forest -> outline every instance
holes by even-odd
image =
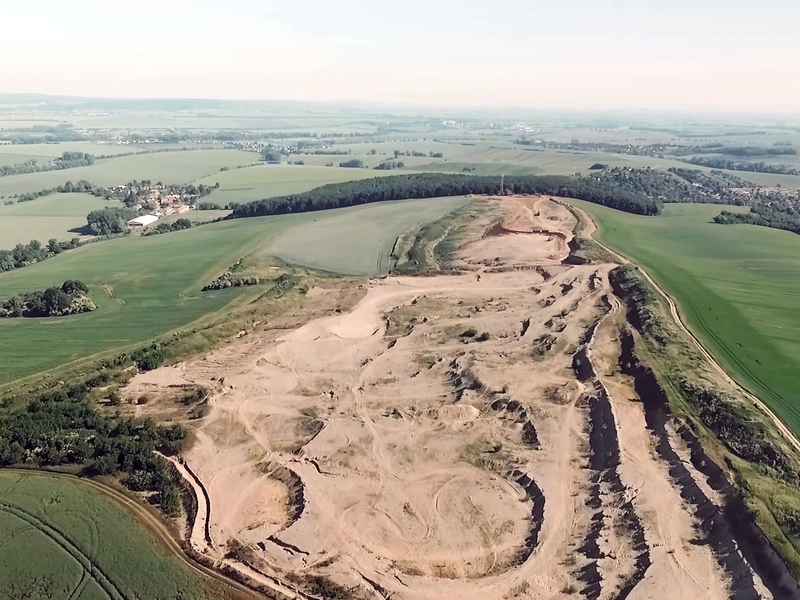
[[[637,190],[627,190],[612,182],[593,178],[550,176],[520,176],[506,177],[458,175],[428,173],[403,175],[326,185],[307,192],[253,202],[236,207],[229,218],[239,218],[316,211],[391,200],[430,198],[479,194],[542,194],[580,199],[636,214],[655,215],[661,211],[663,205],[662,201]]]

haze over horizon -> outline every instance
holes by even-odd
[[[612,8],[581,0],[571,0],[555,5],[505,0],[488,5],[472,0],[429,3],[413,0],[400,5],[351,0],[333,4],[315,0],[300,0],[289,5],[249,0],[187,2],[146,0],[130,6],[112,6],[93,0],[81,0],[68,4],[44,0],[40,3],[0,7],[4,30],[0,50],[9,58],[0,70],[0,92],[49,94],[114,98],[194,98],[322,101],[447,106],[579,110],[650,110],[746,113],[797,113],[800,107],[800,43],[795,30],[800,14],[800,3],[783,0],[766,0],[758,6],[742,0],[678,0],[669,5],[623,0]]]

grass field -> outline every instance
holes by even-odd
[[[468,202],[466,197],[443,198],[387,202],[314,213],[314,221],[310,220],[279,235],[265,247],[264,252],[294,263],[323,270],[355,275],[370,275],[386,273],[390,266],[390,254],[396,238],[416,224],[422,224],[436,220]]]
[[[178,598],[204,599],[213,597],[202,589],[208,586],[179,558],[167,555],[126,511],[82,481],[40,473],[24,474],[0,470],[0,597],[10,600],[45,598],[80,600],[128,599],[171,600]]]
[[[206,202],[213,202],[223,206],[230,202],[244,203],[279,196],[303,192],[327,184],[377,177],[391,173],[387,171],[377,171],[369,169],[355,169],[338,167],[282,165],[266,165],[239,169],[235,169],[206,177],[196,182],[208,185],[220,183],[220,187],[202,200]],[[346,161],[349,157],[335,157]]]
[[[81,236],[69,230],[85,226],[87,213],[110,206],[120,206],[118,202],[110,202],[91,194],[55,194],[27,202],[10,205],[0,204],[0,249],[10,249],[18,243],[27,243],[32,240],[37,240],[45,244],[51,237],[62,241]]]
[[[463,197],[377,204],[332,211],[233,220],[151,237],[127,237],[90,244],[35,265],[0,274],[0,301],[14,294],[44,289],[75,278],[89,285],[91,296],[99,307],[94,312],[60,318],[20,319],[0,319],[0,385],[100,352],[134,345],[188,324],[219,309],[246,292],[247,288],[201,293],[200,288],[230,267],[237,259],[256,251],[261,256],[272,254],[307,265],[345,273],[377,274],[388,269],[388,255],[395,238],[415,223],[435,219],[464,203]]]
[[[125,346],[149,339],[163,332],[179,327],[220,308],[236,297],[236,292],[200,293],[200,288],[266,239],[282,230],[288,221],[305,219],[306,215],[293,216],[231,221],[153,237],[129,237],[90,244],[35,265],[0,275],[0,299],[22,292],[29,292],[60,284],[66,279],[78,279],[89,285],[92,298],[99,307],[97,311],[65,318],[27,319],[0,319],[0,384],[102,351]]]
[[[746,387],[769,405],[795,432],[800,433],[800,341],[800,314],[797,309],[797,300],[800,296],[800,235],[748,225],[723,226],[710,222],[722,207],[707,205],[668,205],[660,217],[639,217],[583,202],[573,201],[592,215],[598,223],[598,239],[646,269],[678,303],[687,323],[726,368]]]
[[[260,157],[253,153],[235,150],[197,150],[140,154],[107,159],[102,160],[91,166],[62,170],[0,177],[0,197],[9,197],[16,194],[22,194],[55,187],[69,181],[85,180],[100,186],[111,186],[126,183],[134,179],[138,180],[147,179],[169,183],[187,183],[217,172],[224,167],[233,168],[257,161]],[[54,145],[57,149],[61,145]]]

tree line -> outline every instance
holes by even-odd
[[[33,159],[18,164],[7,166],[0,166],[0,177],[13,175],[33,173],[74,168],[93,165],[95,162],[95,157],[87,153],[75,152],[64,152],[61,157],[57,158],[50,162],[43,164],[39,164],[37,159]]]
[[[112,191],[95,185],[85,180],[81,180],[76,183],[69,181],[62,185],[24,194],[18,196],[17,201],[21,203],[31,201],[41,197],[52,195],[58,193],[88,193],[100,197],[104,197],[110,200],[113,196]]]
[[[684,160],[689,163],[696,165],[709,167],[717,169],[725,169],[739,171],[757,172],[775,174],[796,175],[800,174],[797,169],[780,164],[774,164],[762,162],[746,162],[733,160],[719,156],[696,156]]]
[[[59,242],[54,238],[49,240],[48,244],[44,247],[38,240],[33,240],[27,244],[17,244],[13,250],[0,250],[0,272],[13,270],[39,262],[68,250],[74,249],[81,245],[79,238],[74,238],[70,241],[66,242]]]
[[[656,197],[651,197],[640,191],[628,191],[614,183],[594,178],[551,176],[518,176],[506,177],[503,182],[498,176],[477,176],[454,174],[425,173],[402,175],[325,185],[307,192],[248,203],[235,208],[230,218],[237,218],[316,211],[390,200],[468,195],[517,194],[539,194],[580,199],[636,214],[655,215],[661,211],[664,203]]]
[[[784,230],[800,234],[800,209],[787,204],[786,206],[777,206],[761,205],[751,207],[750,212],[742,213],[723,211],[713,219],[716,224],[750,224]]]

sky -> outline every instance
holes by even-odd
[[[281,0],[136,0],[131,2],[83,0],[0,3],[0,92],[37,93],[126,98],[196,98],[335,101],[423,106],[511,107],[570,110],[653,110],[773,113],[800,113],[800,0],[617,0],[608,3],[595,0]]]

